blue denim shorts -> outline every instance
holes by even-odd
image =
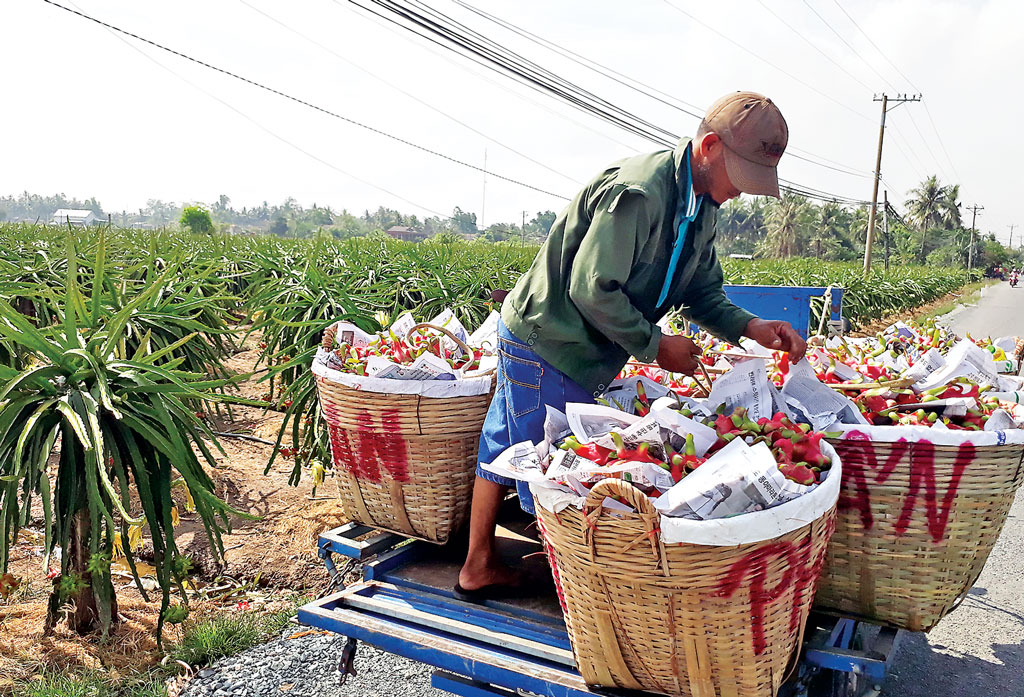
[[[538,442],[542,440],[547,405],[564,412],[567,402],[594,403],[592,395],[536,354],[527,343],[513,336],[503,321],[498,323],[498,362],[496,390],[484,422],[478,453],[478,462],[490,463],[502,452],[513,444],[525,441]],[[529,513],[535,513],[528,485],[487,472],[478,466],[476,473],[478,477],[507,486],[517,485],[521,508]]]

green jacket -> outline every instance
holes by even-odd
[[[683,315],[720,337],[736,342],[753,315],[729,302],[723,290],[723,275],[714,246],[718,206],[706,196],[686,240],[674,285],[661,309],[655,306],[667,272],[675,235],[673,225],[680,185],[677,181],[689,139],[683,139],[675,149],[636,156],[614,163],[585,186],[558,217],[530,269],[521,277],[502,305],[502,319],[514,335],[531,346],[539,356],[595,395],[603,391],[632,355],[642,362],[654,362],[662,332],[655,324],[673,307],[679,307]]]

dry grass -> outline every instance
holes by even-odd
[[[44,579],[24,580],[25,591],[14,603],[0,604],[0,690],[11,687],[15,681],[27,680],[43,672],[56,672],[74,669],[127,673],[143,670],[157,663],[161,658],[156,645],[156,624],[160,606],[159,599],[151,597],[152,602],[145,602],[134,587],[118,589],[119,612],[123,621],[105,642],[97,635],[81,637],[60,623],[49,637],[42,635],[50,584]],[[165,631],[165,641],[175,642],[179,637],[179,630],[169,626]]]
[[[272,615],[293,601],[280,599],[327,583],[328,575],[317,555],[317,534],[343,523],[339,501],[329,480],[317,500],[309,497],[311,484],[306,480],[297,488],[286,484],[292,462],[280,461],[268,475],[262,474],[271,452],[270,446],[224,438],[225,455],[218,455],[218,466],[208,471],[217,485],[217,494],[234,506],[262,517],[259,521],[239,523],[231,534],[225,536],[227,567],[216,566],[198,519],[185,513],[176,534],[180,549],[197,561],[195,582],[199,587],[223,574],[249,585],[246,592],[228,599],[222,607],[192,599],[190,627],[199,622],[215,623],[218,615],[236,616],[235,602],[251,598],[254,612]],[[26,531],[13,548],[10,572],[22,583],[7,599],[0,601],[0,694],[11,692],[14,684],[47,674],[87,671],[111,677],[139,675],[155,666],[164,655],[156,648],[156,627],[160,604],[159,592],[151,593],[147,603],[130,581],[115,578],[120,612],[124,620],[107,642],[98,636],[81,637],[59,624],[51,636],[42,636],[50,585],[42,565],[42,538]],[[246,432],[273,441],[282,415],[255,408],[236,407],[233,422],[218,421],[218,430]],[[247,339],[245,349],[228,360],[229,369],[238,373],[251,371],[258,352],[253,348],[259,336]],[[256,398],[267,390],[266,384],[250,380],[241,385],[241,393]],[[181,626],[167,626],[164,630],[165,647],[175,646],[183,637]],[[259,588],[250,583],[259,577]]]

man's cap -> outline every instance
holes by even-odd
[[[737,91],[720,98],[708,110],[704,118],[706,129],[717,134],[723,141],[726,170],[733,185],[742,192],[754,195],[780,196],[777,170],[777,165],[788,143],[788,127],[779,109],[769,98],[754,92]]]

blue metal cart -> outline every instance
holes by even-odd
[[[320,536],[320,555],[340,584],[347,568],[336,567],[335,556],[363,562],[362,580],[299,609],[299,622],[349,637],[338,667],[344,676],[351,669],[358,640],[433,667],[432,685],[462,697],[509,697],[534,694],[549,697],[580,697],[596,695],[639,695],[631,692],[588,687],[575,669],[570,643],[540,543],[517,532],[528,521],[511,509],[519,506],[513,500],[499,530],[499,552],[527,574],[529,586],[539,589],[533,597],[480,604],[457,601],[452,593],[466,548],[456,542],[443,548],[388,533],[375,533],[364,525],[348,524]],[[799,663],[780,695],[787,697],[871,697],[878,695],[899,638],[897,630],[869,626],[856,620],[814,614],[810,618]]]
[[[362,580],[299,609],[299,621],[349,637],[339,665],[343,677],[351,671],[357,640],[434,667],[432,685],[453,694],[474,697],[631,695],[624,691],[588,687],[576,669],[564,621],[541,544],[528,533],[532,523],[511,500],[498,531],[498,552],[523,571],[537,594],[516,600],[467,603],[454,599],[453,590],[465,553],[465,545],[456,540],[443,548],[351,523],[321,535],[318,550],[337,585],[343,584],[348,569],[362,561]],[[879,693],[900,634],[895,629],[872,626],[857,619],[811,615],[797,667],[780,694],[784,697],[873,697]],[[811,298],[824,297],[832,323],[841,321],[842,289],[725,286],[731,300],[764,318],[789,320],[805,337],[812,323]],[[336,567],[335,556],[347,559],[343,568]]]

